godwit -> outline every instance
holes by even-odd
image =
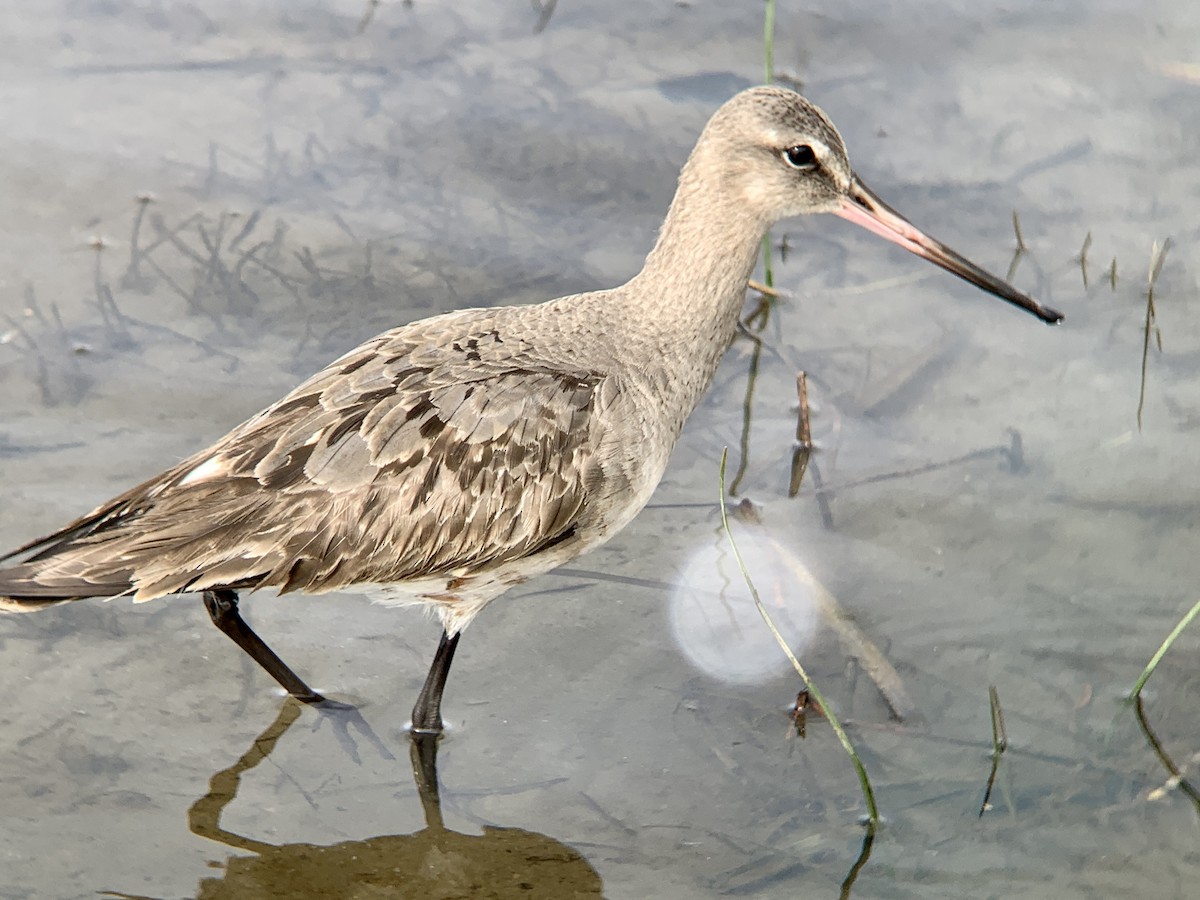
[[[772,224],[797,214],[832,213],[857,223],[1051,324],[1063,318],[920,231],[870,192],[852,171],[842,139],[824,113],[794,92],[759,86],[735,95],[712,116],[685,165],[656,244],[637,275],[620,287],[550,300],[539,305],[460,310],[395,328],[357,347],[207,448],[57,531],[0,558],[17,561],[0,570],[0,608],[21,611],[89,597],[132,596],[136,603],[176,593],[201,592],[212,621],[293,695],[307,702],[322,701],[240,618],[237,592],[267,587],[314,593],[355,588],[391,604],[423,604],[437,612],[445,629],[412,715],[414,732],[441,732],[441,695],[461,632],[487,603],[510,587],[561,564],[611,538],[641,510],[658,484],[683,424],[709,383],[733,336],[761,239]]]

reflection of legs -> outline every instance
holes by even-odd
[[[188,826],[194,834],[237,848],[261,854],[277,849],[272,845],[222,829],[220,819],[223,812],[236,798],[242,775],[259,765],[273,752],[278,741],[302,714],[302,707],[292,700],[285,700],[274,722],[256,738],[246,753],[230,767],[218,772],[211,777],[207,794],[196,801],[188,811]]]
[[[444,730],[440,711],[442,695],[456,647],[461,633],[457,633],[452,637],[443,631],[436,653],[424,684],[412,712],[412,730],[419,733],[438,734]]]
[[[444,825],[441,811],[436,762],[438,747],[442,735],[425,732],[413,731],[410,735],[411,744],[410,755],[414,776],[426,821],[426,826],[430,828],[443,829]]]
[[[290,694],[304,703],[322,703],[325,698],[312,690],[271,650],[243,620],[238,611],[238,598],[235,591],[227,589],[214,589],[203,592],[204,604],[214,624],[240,647]]]

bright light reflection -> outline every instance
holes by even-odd
[[[724,534],[719,532],[714,539],[695,549],[678,580],[670,602],[670,623],[678,646],[696,667],[721,681],[744,684],[764,683],[791,667],[759,613]],[[779,559],[779,554],[762,526],[747,528],[731,522],[735,539],[763,603],[794,653],[800,658],[816,628],[816,609],[810,586],[798,583]]]

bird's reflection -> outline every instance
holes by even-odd
[[[197,900],[276,898],[417,898],[433,900],[464,897],[563,900],[603,897],[600,875],[576,850],[549,837],[520,829],[485,826],[481,835],[466,835],[444,827],[436,769],[437,737],[413,737],[411,752],[413,771],[427,826],[414,834],[381,836],[326,845],[299,843],[276,845],[225,830],[220,823],[221,812],[235,799],[242,775],[268,758],[283,735],[302,714],[301,705],[289,699],[277,717],[235,764],[211,777],[208,793],[189,809],[189,828],[196,834],[253,855],[228,858],[222,876],[201,880]]]

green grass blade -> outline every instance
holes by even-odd
[[[1146,666],[1132,689],[1127,699],[1132,700],[1138,696],[1146,683],[1177,638],[1200,613],[1200,599],[1179,622],[1163,642]]]
[[[759,613],[785,655],[807,686],[810,693],[824,711],[827,719],[850,758],[857,774],[868,811],[870,823],[874,826],[879,823],[879,814],[870,780],[852,743],[832,709],[790,648],[764,605],[741,555],[729,525],[725,497],[725,477],[728,447],[722,453],[720,469],[720,509],[722,526],[742,575]]]

